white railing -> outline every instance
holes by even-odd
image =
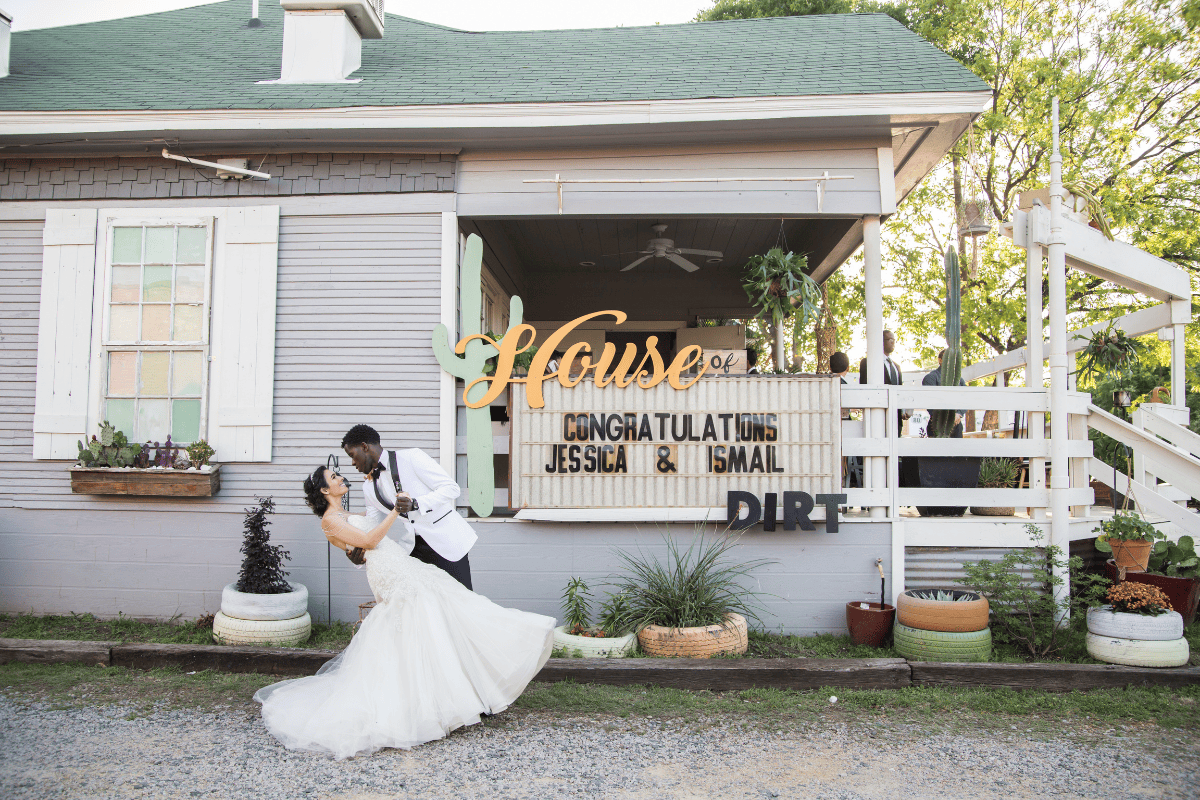
[[[1039,424],[1029,425],[1030,439],[993,438],[939,439],[898,437],[896,413],[899,409],[981,409],[1028,412],[1039,420],[1049,409],[1049,393],[1045,390],[1023,388],[894,386],[882,387],[847,387],[842,389],[842,404],[845,409],[864,409],[865,421],[843,425],[842,451],[845,456],[861,456],[864,460],[864,487],[847,489],[848,505],[884,510],[883,516],[897,519],[901,506],[1011,506],[1030,509],[1033,519],[1042,519],[1052,504],[1044,470],[1050,455],[1050,442]],[[899,457],[912,457],[955,456],[1027,459],[1029,466],[1027,488],[946,489],[899,486]],[[1076,516],[1084,516],[1094,497],[1088,485],[1092,447],[1086,436],[1086,419],[1090,397],[1082,393],[1069,393],[1068,409],[1070,414],[1068,455],[1072,480],[1068,494]],[[884,430],[873,436],[870,410],[882,409]],[[877,460],[884,462],[881,471]]]

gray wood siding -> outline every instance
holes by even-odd
[[[5,378],[0,400],[0,457],[9,472],[0,504],[33,509],[171,510],[185,507],[208,511],[239,511],[259,494],[272,494],[283,512],[307,513],[298,486],[306,473],[338,448],[342,434],[353,424],[364,421],[378,428],[386,442],[421,447],[438,458],[439,369],[429,344],[430,329],[438,322],[441,220],[438,214],[373,214],[325,216],[285,216],[280,231],[273,424],[273,461],[261,464],[229,464],[223,468],[222,492],[214,498],[172,500],[75,495],[70,492],[67,462],[32,460],[32,420],[42,221],[0,221],[0,330]]]
[[[827,182],[822,214],[834,215],[880,214],[881,206],[877,147],[890,147],[888,140],[844,140],[835,142],[805,142],[770,144],[732,144],[627,150],[578,150],[477,153],[460,155],[457,172],[458,212],[464,217],[497,217],[559,214],[557,188],[554,183],[524,184],[525,179],[553,179],[557,173],[564,179],[638,179],[815,176],[828,169],[831,175],[849,175],[852,179]],[[741,183],[587,184],[564,185],[562,213],[569,215],[696,214],[817,214],[815,184],[811,182],[752,182]]]

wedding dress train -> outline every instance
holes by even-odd
[[[377,602],[346,649],[311,676],[269,685],[255,693],[267,730],[288,749],[329,753],[340,759],[389,747],[406,748],[443,737],[458,727],[479,722],[481,713],[494,714],[508,708],[545,664],[551,652],[554,618],[502,607],[465,588],[443,571],[409,556],[392,539],[385,538],[365,556],[367,577]],[[352,515],[350,523],[366,531],[366,518]]]

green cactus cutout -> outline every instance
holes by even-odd
[[[946,387],[958,387],[961,376],[962,361],[961,340],[961,277],[958,254],[951,246],[946,252],[944,260],[947,285],[946,312],[946,336],[947,344],[940,371],[941,386]],[[930,412],[929,435],[933,438],[950,438],[955,427],[956,410],[952,409],[935,409]]]
[[[479,517],[489,517],[494,508],[495,483],[490,409],[485,406],[480,408],[466,408],[467,478],[470,506]],[[466,346],[464,357],[457,356],[454,351],[456,342],[445,325],[439,323],[433,330],[432,345],[436,357],[442,368],[452,375],[463,380],[465,386],[485,374],[486,361],[498,354],[498,348],[479,339],[473,339]],[[461,293],[462,337],[481,334],[480,313],[482,302],[482,241],[478,235],[470,234],[467,239],[461,270]],[[522,322],[523,303],[517,295],[510,299],[509,330]],[[471,387],[466,396],[467,401],[478,401],[487,393],[488,385],[482,381]]]

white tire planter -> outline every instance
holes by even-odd
[[[553,642],[554,648],[564,648],[569,656],[620,658],[628,656],[636,648],[637,636],[633,633],[620,637],[590,637],[567,634],[564,625],[554,628]]]
[[[1098,636],[1132,640],[1155,641],[1172,641],[1183,637],[1184,629],[1182,616],[1178,612],[1170,611],[1160,615],[1153,616],[1124,612],[1114,612],[1110,606],[1089,609],[1087,615],[1087,627],[1089,632]]]
[[[1151,641],[1102,636],[1089,632],[1086,637],[1086,647],[1089,654],[1095,659],[1109,663],[1133,666],[1166,668],[1183,666],[1188,663],[1190,652],[1187,640],[1183,638],[1165,641]]]
[[[218,643],[227,645],[292,646],[306,642],[311,633],[311,616],[306,612],[297,618],[278,620],[249,620],[230,617],[221,611],[214,615],[213,637]]]
[[[224,587],[222,593],[221,612],[232,618],[244,620],[288,620],[295,619],[307,614],[309,592],[303,584],[291,583],[293,591],[279,594],[266,594],[244,593],[236,590],[236,584],[232,583]]]

